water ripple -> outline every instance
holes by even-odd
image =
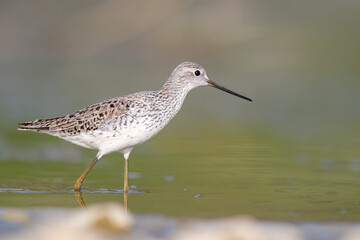
[[[18,188],[0,188],[0,193],[28,193],[32,194],[35,193],[40,194],[59,193],[74,193],[74,189],[68,190],[69,189],[59,190],[34,190]],[[123,193],[123,189],[116,189],[98,188],[95,188],[91,189],[85,189],[80,192],[84,193]],[[130,189],[128,193],[148,193],[151,191],[146,191]]]

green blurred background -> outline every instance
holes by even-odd
[[[102,100],[139,91],[159,89],[177,64],[187,60],[198,62],[206,69],[210,79],[253,99],[253,104],[204,86],[191,92],[179,114],[166,129],[148,143],[133,150],[130,171],[140,173],[141,177],[131,180],[139,187],[154,194],[133,194],[133,210],[140,213],[151,212],[176,215],[215,216],[238,214],[248,214],[267,219],[334,219],[359,220],[360,140],[360,66],[360,2],[355,0],[337,1],[330,0],[304,1],[202,1],[97,1],[93,0],[69,1],[33,1],[0,1],[0,170],[1,206],[35,206],[43,204],[53,206],[76,206],[72,199],[66,202],[52,193],[39,204],[35,193],[14,193],[14,189],[68,189],[95,154],[52,137],[16,131],[17,122],[63,115]],[[84,185],[122,187],[122,158],[119,153],[105,157]],[[184,191],[175,194],[171,189],[188,189],[190,182],[194,184],[190,200],[198,193],[207,192],[211,197],[195,197],[199,201],[194,205],[186,201]],[[104,195],[89,194],[90,201],[100,201]],[[331,201],[328,206],[321,201]],[[155,205],[148,204],[152,198]],[[199,210],[199,206],[210,206]],[[314,210],[323,207],[319,213]]]

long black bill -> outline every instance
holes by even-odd
[[[208,85],[221,90],[228,93],[233,95],[244,99],[249,101],[253,101],[249,98],[244,96],[230,90],[212,81],[208,80]]]

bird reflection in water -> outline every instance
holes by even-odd
[[[75,198],[78,203],[83,209],[87,209],[85,201],[84,201],[82,196],[82,192],[78,191],[74,191],[75,197]],[[123,194],[123,205],[125,214],[129,213],[128,212],[128,196],[129,192],[128,191],[124,191]]]

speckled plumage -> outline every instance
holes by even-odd
[[[122,152],[127,160],[131,151],[135,146],[144,142],[158,133],[177,113],[180,109],[187,94],[193,88],[204,85],[209,85],[220,89],[237,96],[250,100],[219,85],[209,80],[204,69],[199,64],[191,62],[184,62],[177,66],[163,86],[159,91],[148,91],[140,92],[121,97],[113,98],[87,107],[70,114],[60,117],[48,119],[41,119],[19,124],[19,129],[40,132],[56,136],[78,145],[89,148],[98,150],[97,159],[99,159],[105,154],[113,152]]]

